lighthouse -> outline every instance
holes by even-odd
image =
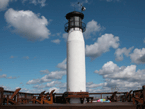
[[[84,14],[80,12],[74,11],[67,14],[66,13],[66,18],[68,21],[69,22],[65,24],[65,30],[68,34],[67,43],[67,92],[86,92],[86,77],[85,60],[85,44],[84,40],[83,33],[85,30],[85,23],[82,22],[83,18],[84,18]],[[80,103],[80,99],[78,98],[70,98],[70,103]]]

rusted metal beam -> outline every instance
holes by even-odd
[[[41,93],[29,93],[23,92],[19,92],[19,94],[25,94],[29,95],[27,94],[32,95],[39,95]],[[113,94],[113,92],[106,92],[102,93],[89,93],[89,95],[92,94]],[[14,91],[4,90],[4,92],[10,93],[14,93]],[[123,94],[128,92],[117,92],[117,94]],[[53,93],[56,95],[63,95],[63,93]]]
[[[41,93],[31,93],[23,92],[19,92],[19,94],[26,94],[24,93],[31,95],[39,95]],[[9,93],[14,93],[14,91],[4,90],[4,92]]]
[[[142,91],[143,95],[143,104],[145,107],[145,84],[143,87],[142,85],[143,93]]]
[[[115,92],[105,92],[101,93],[89,93],[89,95],[92,94],[113,94]],[[128,92],[118,92],[115,94],[123,94]]]
[[[122,100],[122,102],[128,101],[126,102],[131,102],[132,94],[131,95],[132,90],[129,91],[131,92],[128,92],[125,94],[121,96]]]
[[[11,96],[10,98],[8,94],[7,97],[4,98],[4,104],[6,101],[8,106],[9,103],[14,104],[18,104],[18,101],[16,101],[16,97],[18,93],[21,89],[21,88],[16,89],[15,91]]]
[[[101,95],[101,100],[102,98],[102,93]]]
[[[138,109],[142,108],[143,109],[145,106],[145,84],[143,87],[142,85],[142,90],[137,90],[133,91],[133,97],[132,95],[133,104],[136,104],[137,108]],[[135,95],[134,96],[134,94],[135,94]]]
[[[4,88],[2,87],[0,87],[0,107],[2,105],[3,101],[3,94]]]
[[[43,104],[44,105],[38,104],[31,104],[19,105],[13,106],[15,105],[9,106],[1,106],[1,109],[34,109],[32,108],[39,109],[137,109],[136,106],[130,103],[126,102],[127,103],[123,102],[125,103],[119,102],[116,102],[112,103],[100,103],[84,104],[74,104],[76,105],[72,104],[67,105],[69,104],[57,104],[49,105],[45,104],[47,105]]]
[[[113,96],[108,97],[107,95],[107,100],[110,100],[112,102],[117,102],[117,96],[116,95],[117,91],[116,91],[111,95]]]

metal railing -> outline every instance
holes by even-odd
[[[86,29],[86,24],[82,22],[80,22],[78,20],[78,22],[76,21],[74,22],[69,22],[64,25],[64,28],[65,32],[70,32],[68,31],[72,28],[78,28],[82,29],[82,31],[83,33]],[[72,25],[68,25],[71,23],[75,23]],[[76,25],[76,22],[77,24],[79,22],[79,24],[80,25]]]

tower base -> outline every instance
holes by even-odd
[[[79,103],[80,105],[81,102],[79,98],[70,98],[70,104],[78,103],[77,104]]]
[[[66,103],[70,103],[71,104],[75,103],[79,104],[82,103],[80,104],[85,103],[87,97],[88,98],[89,97],[89,93],[87,92],[64,92],[63,96],[66,100]]]

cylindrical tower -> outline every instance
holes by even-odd
[[[67,45],[67,92],[86,92],[86,77],[85,60],[85,44],[83,35],[82,31],[83,33],[85,30],[85,25],[82,21],[83,17],[84,19],[84,14],[80,12],[72,11],[74,12],[71,12],[66,15],[66,19],[68,20],[68,23],[65,24],[65,31],[68,32]],[[70,103],[80,103],[80,99],[75,99],[71,98],[70,101]]]

